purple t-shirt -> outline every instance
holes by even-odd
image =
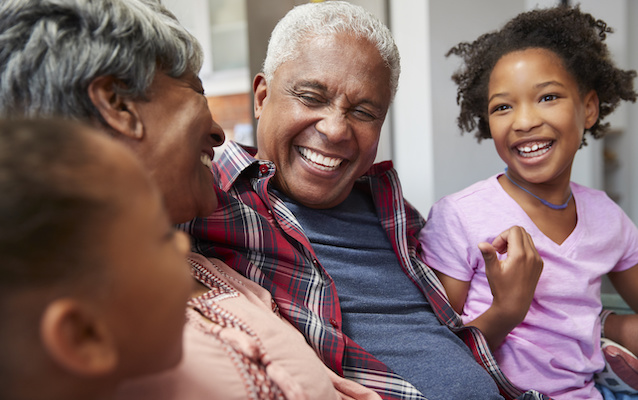
[[[471,282],[462,316],[465,322],[475,319],[491,305],[492,297],[485,273],[485,265],[477,244],[484,241],[491,242],[499,234],[514,225],[522,226],[532,237],[538,251],[544,262],[544,266],[531,307],[524,321],[510,333],[495,354],[501,368],[512,382],[523,389],[533,388],[558,399],[603,399],[594,386],[593,374],[603,368],[604,364],[600,348],[600,325],[598,316],[602,308],[600,296],[601,277],[611,271],[622,271],[638,264],[638,230],[624,212],[603,192],[572,183],[571,187],[576,204],[578,219],[576,227],[561,245],[555,243],[541,232],[523,210],[503,189],[497,179],[499,174],[439,200],[432,208],[425,227],[420,236],[427,265],[455,279]],[[504,260],[506,254],[498,256]]]

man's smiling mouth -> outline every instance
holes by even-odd
[[[307,148],[296,146],[297,150],[302,157],[308,162],[315,167],[321,170],[326,171],[331,171],[335,170],[340,166],[344,159],[340,158],[326,157]]]

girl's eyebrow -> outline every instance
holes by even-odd
[[[565,85],[557,81],[552,80],[552,81],[543,82],[535,85],[535,88],[540,89],[553,85],[559,86],[561,87],[565,87]],[[488,103],[492,101],[495,97],[504,97],[508,95],[510,93],[506,92],[502,92],[500,93],[496,93],[489,97],[488,99]]]
[[[534,86],[537,88],[543,88],[548,86],[555,85],[563,87],[565,87],[565,85],[557,81],[553,81],[553,80],[551,81],[543,82],[536,85]]]
[[[500,93],[496,93],[489,97],[488,99],[488,103],[492,101],[495,97],[505,97],[510,93],[506,92],[502,92]]]

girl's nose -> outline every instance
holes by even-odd
[[[515,111],[515,118],[513,126],[514,130],[525,131],[525,132],[529,131],[540,124],[540,119],[533,106],[529,105],[520,105]]]

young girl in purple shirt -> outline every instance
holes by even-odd
[[[600,345],[601,277],[607,274],[618,291],[635,312],[638,307],[638,229],[619,207],[602,192],[570,182],[573,160],[579,148],[586,144],[585,132],[600,139],[608,128],[600,122],[623,100],[635,101],[636,93],[633,87],[634,71],[624,71],[615,66],[603,41],[611,29],[603,22],[576,8],[559,7],[521,13],[500,30],[483,35],[471,43],[461,43],[448,52],[463,58],[464,66],[452,76],[458,86],[459,128],[468,132],[476,130],[477,139],[492,138],[498,154],[506,164],[505,171],[440,200],[433,207],[420,238],[425,250],[425,261],[436,270],[453,306],[466,324],[476,326],[483,332],[503,371],[513,383],[523,389],[532,387],[557,399],[603,399],[594,382],[594,374],[603,369],[604,360]],[[498,233],[514,225],[520,226],[529,233],[544,264],[542,269],[525,269],[507,263]],[[637,345],[623,340],[621,332],[608,324],[606,334],[636,352]],[[493,257],[503,260],[497,268],[486,268],[485,261]]]

